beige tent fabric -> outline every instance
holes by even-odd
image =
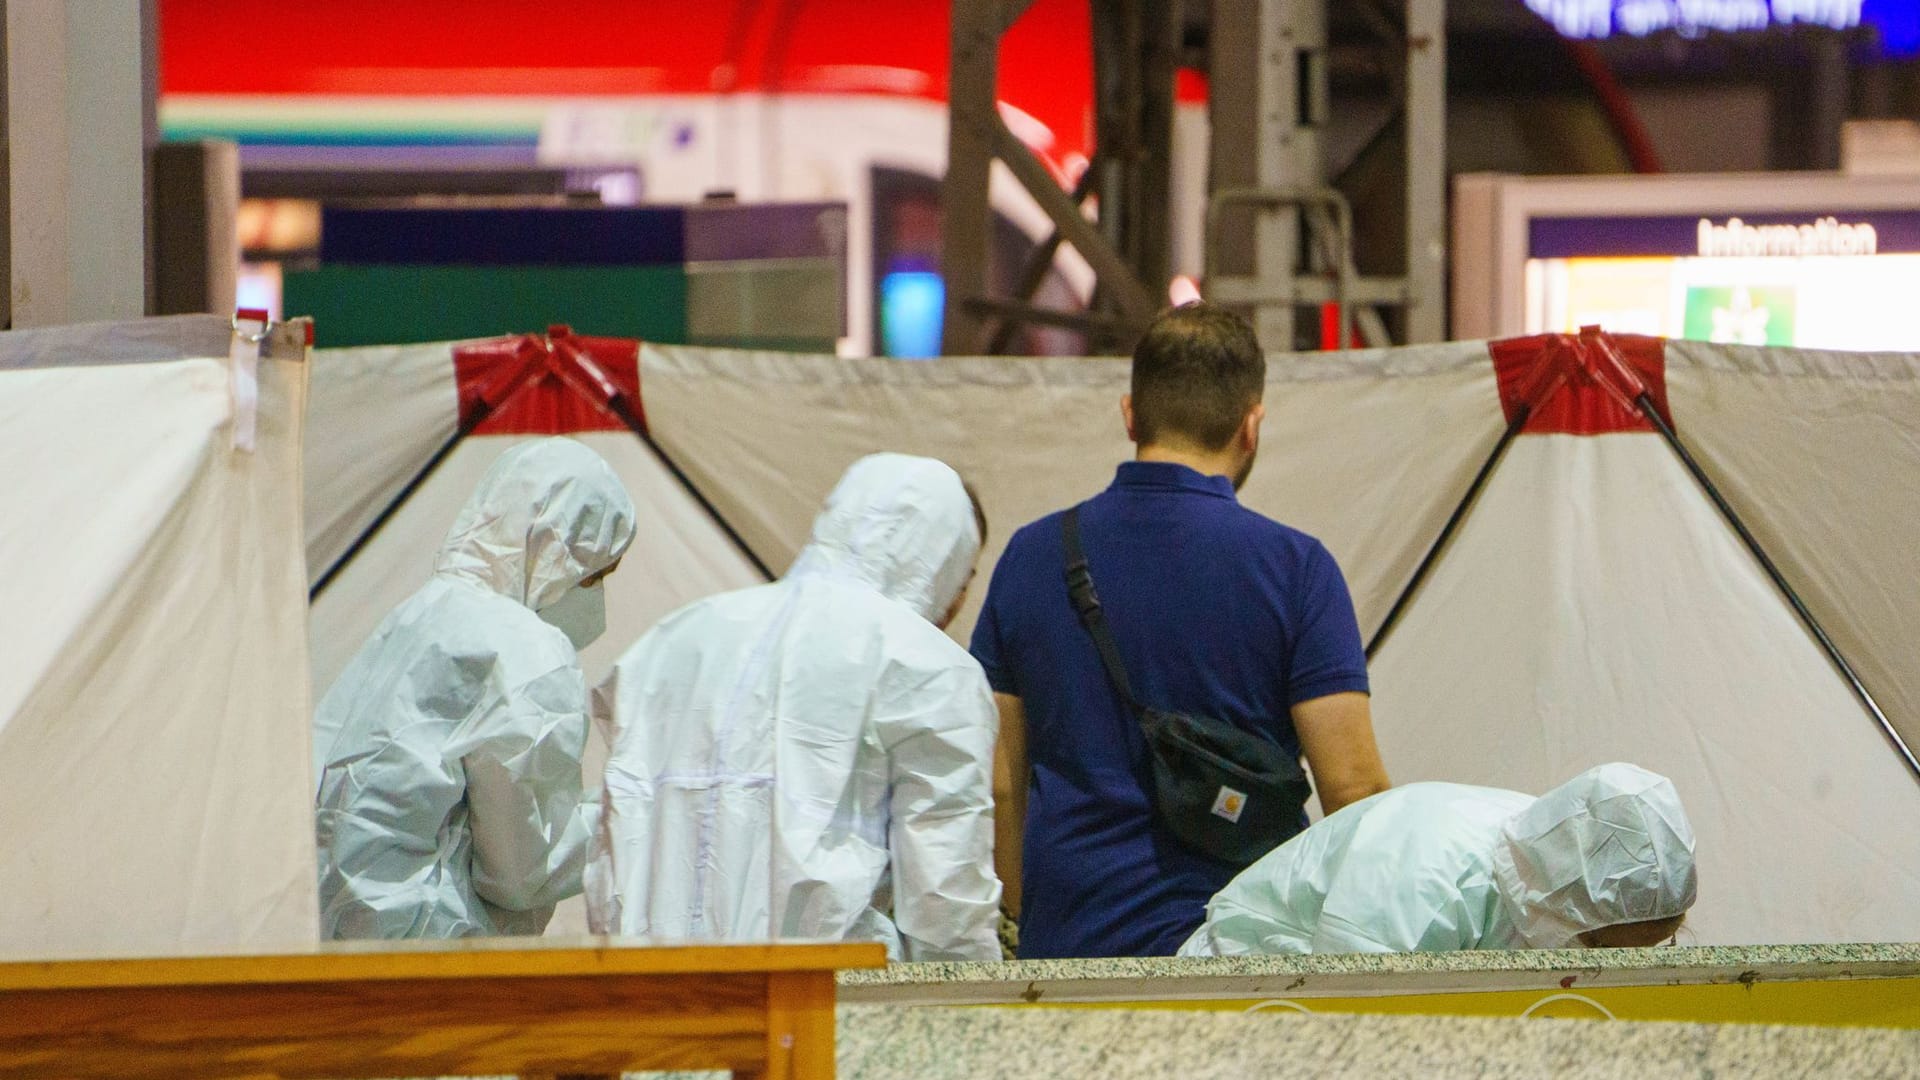
[[[1127,365],[1107,360],[953,360],[924,364],[805,355],[647,346],[641,356],[641,385],[651,429],[658,440],[771,567],[782,573],[803,545],[825,496],[848,465],[867,453],[888,450],[934,456],[953,466],[977,488],[990,524],[982,571],[953,632],[964,641],[975,618],[990,569],[1014,527],[1101,489],[1127,448],[1116,405],[1126,383]]]
[[[1347,579],[1363,636],[1370,639],[1506,426],[1485,344],[1465,343],[1324,356],[1270,358],[1261,456],[1242,498],[1249,506],[1319,538],[1333,552]]]
[[[99,322],[6,331],[0,339],[0,369],[97,366],[180,360],[185,358],[226,356],[231,332],[228,319],[204,314],[188,314],[115,322]],[[298,345],[288,340],[288,349]]]
[[[20,346],[1,336],[0,435],[6,440],[7,481],[0,489],[0,625],[0,882],[0,951],[13,956],[156,955],[306,947],[317,939],[313,836],[307,784],[309,724],[300,481],[305,382],[303,325],[277,337],[260,366],[256,450],[234,450],[225,321],[202,317],[121,328],[76,327],[64,353],[57,332],[41,331]]]
[[[321,576],[458,427],[457,389],[450,345],[316,349],[309,409],[315,423],[306,458],[306,541],[310,583]]]
[[[1673,341],[1667,347],[1667,377],[1678,433],[1840,648],[1913,751],[1920,755],[1920,663],[1914,662],[1920,635],[1920,388],[1920,356],[1760,349]],[[1859,708],[1861,724],[1872,723]]]
[[[842,470],[859,456],[882,449],[929,455],[952,464],[978,488],[991,524],[980,585],[1015,528],[1101,491],[1130,454],[1118,404],[1128,388],[1129,364],[1115,359],[954,358],[928,363],[645,345],[641,357],[642,388],[652,432],[772,567],[784,568],[805,540],[814,512]],[[1246,504],[1322,538],[1348,573],[1364,631],[1377,623],[1503,426],[1485,347],[1468,343],[1315,357],[1271,357],[1262,454],[1242,497]],[[985,588],[976,588],[952,632],[966,641]]]
[[[1015,528],[1104,489],[1117,463],[1131,456],[1117,408],[1129,380],[1126,361],[1106,359],[960,358],[928,363],[648,345],[641,350],[642,391],[651,432],[772,569],[782,572],[803,544],[821,501],[845,468],[863,454],[890,449],[939,457],[961,471],[979,490],[991,524],[981,583]],[[1271,357],[1262,456],[1242,497],[1249,505],[1321,537],[1347,570],[1364,631],[1376,626],[1503,425],[1484,345],[1467,343],[1319,357]],[[455,429],[457,412],[449,344],[316,351],[308,477],[309,574],[317,577]],[[324,690],[379,614],[338,615],[373,599],[404,596],[429,562],[440,535],[419,522],[445,520],[409,506],[385,529],[416,554],[411,570],[381,555],[397,578],[351,602],[324,593],[315,611],[315,684]],[[675,575],[670,595],[694,597],[741,580],[724,536],[714,529],[691,547],[723,551],[721,576],[705,579]],[[442,489],[464,449],[435,476],[432,496],[455,508],[463,496]],[[975,590],[952,632],[965,641],[984,588]],[[710,527],[699,517],[683,519],[697,531]],[[636,596],[630,610],[657,608]]]
[[[1762,572],[1656,434],[1526,435],[1517,440],[1444,558],[1372,665],[1376,729],[1394,780],[1440,779],[1540,791],[1600,761],[1628,760],[1672,777],[1697,831],[1700,899],[1689,920],[1697,944],[1905,940],[1920,909],[1920,849],[1905,824],[1920,819],[1920,787],[1880,736]]]

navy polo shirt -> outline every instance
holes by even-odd
[[[1190,851],[1154,823],[1150,810],[1144,737],[1112,689],[1067,596],[1059,512],[1018,530],[996,566],[971,646],[994,690],[1023,699],[1031,773],[1024,840],[1020,954],[1023,958],[1172,955],[1203,920],[1205,903],[1234,876],[1234,868]],[[1364,655],[1348,590],[1335,560],[1317,540],[1239,505],[1230,480],[1171,463],[1130,462],[1120,465],[1113,485],[1083,505],[1082,546],[1135,692],[1148,705],[1224,719],[1299,753],[1290,706],[1333,693],[1368,690]]]

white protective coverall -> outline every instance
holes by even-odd
[[[595,718],[610,723],[604,814],[585,880],[590,924],[597,932],[676,939],[759,940],[790,938],[877,940],[904,959],[998,960],[997,917],[1000,886],[992,870],[991,761],[998,719],[983,672],[968,653],[936,627],[968,582],[981,543],[969,498],[953,469],[929,459],[881,453],[856,462],[832,492],[792,570],[779,582],[707,598],[670,615],[623,656],[594,695]]]
[[[1408,784],[1359,801],[1316,823],[1242,872],[1209,902],[1207,920],[1179,950],[1186,956],[1579,947],[1578,933],[1611,925],[1672,917],[1688,910],[1696,896],[1693,834],[1670,780],[1630,764],[1616,763],[1596,767],[1538,798],[1500,789],[1432,782]]]
[[[483,479],[450,530],[428,583],[386,616],[322,700],[316,713],[317,830],[322,931],[325,938],[428,938],[541,933],[558,901],[576,893],[597,810],[582,798],[581,759],[588,730],[586,687],[573,641],[536,611],[576,613],[602,602],[603,590],[578,584],[615,564],[633,539],[636,510],[617,477],[599,456],[579,442],[557,438],[519,444],[502,455]]]

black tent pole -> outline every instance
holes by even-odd
[[[675,461],[658,445],[617,387],[584,354],[571,357],[595,382],[608,407],[657,458],[767,582],[777,577]],[[500,407],[481,395],[465,420],[309,589],[310,604],[343,571],[464,440]],[[529,358],[501,398],[501,405],[532,381],[537,369],[534,360],[545,352]]]
[[[1365,654],[1369,660],[1375,655],[1395,626],[1454,533],[1466,518],[1482,489],[1514,439],[1524,427],[1533,410],[1531,402],[1523,401],[1518,404],[1506,428],[1401,592],[1366,647]]]
[[[1830,661],[1849,684],[1854,694],[1916,776],[1920,779],[1920,761],[1890,721],[1850,664],[1807,606],[1705,471],[1680,440],[1675,431],[1656,407],[1649,393],[1642,391],[1635,404],[1649,420],[1793,609]]]
[[[358,555],[400,509],[436,471],[465,438],[487,420],[499,408],[482,393],[476,399],[467,417],[395,496],[316,581],[309,589],[310,605]],[[500,397],[502,405],[533,380],[534,366],[530,357],[520,370],[507,384],[507,392]]]
[[[725,534],[740,553],[750,562],[766,581],[775,581],[777,576],[675,461],[654,440],[643,421],[636,415],[623,392],[616,390],[606,397],[608,407],[676,479],[687,493],[697,502],[708,516]]]
[[[468,423],[464,423],[434,453],[423,466],[328,568],[310,588],[308,602],[312,603],[373,539],[384,526],[431,476],[461,442],[472,432],[491,410],[486,410]]]
[[[571,369],[563,366],[555,369],[560,378],[588,398],[603,400],[606,405],[672,475],[741,553],[769,583],[778,577],[689,476],[656,441],[624,392],[599,366],[588,351],[571,343],[569,333],[557,335],[550,331],[549,340],[565,343],[564,355],[574,363]],[[591,386],[581,386],[578,380],[583,377],[591,382]]]

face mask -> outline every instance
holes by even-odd
[[[538,617],[563,632],[578,651],[585,648],[605,632],[605,592],[601,586],[585,587],[576,585],[571,587],[558,599],[535,612]]]

